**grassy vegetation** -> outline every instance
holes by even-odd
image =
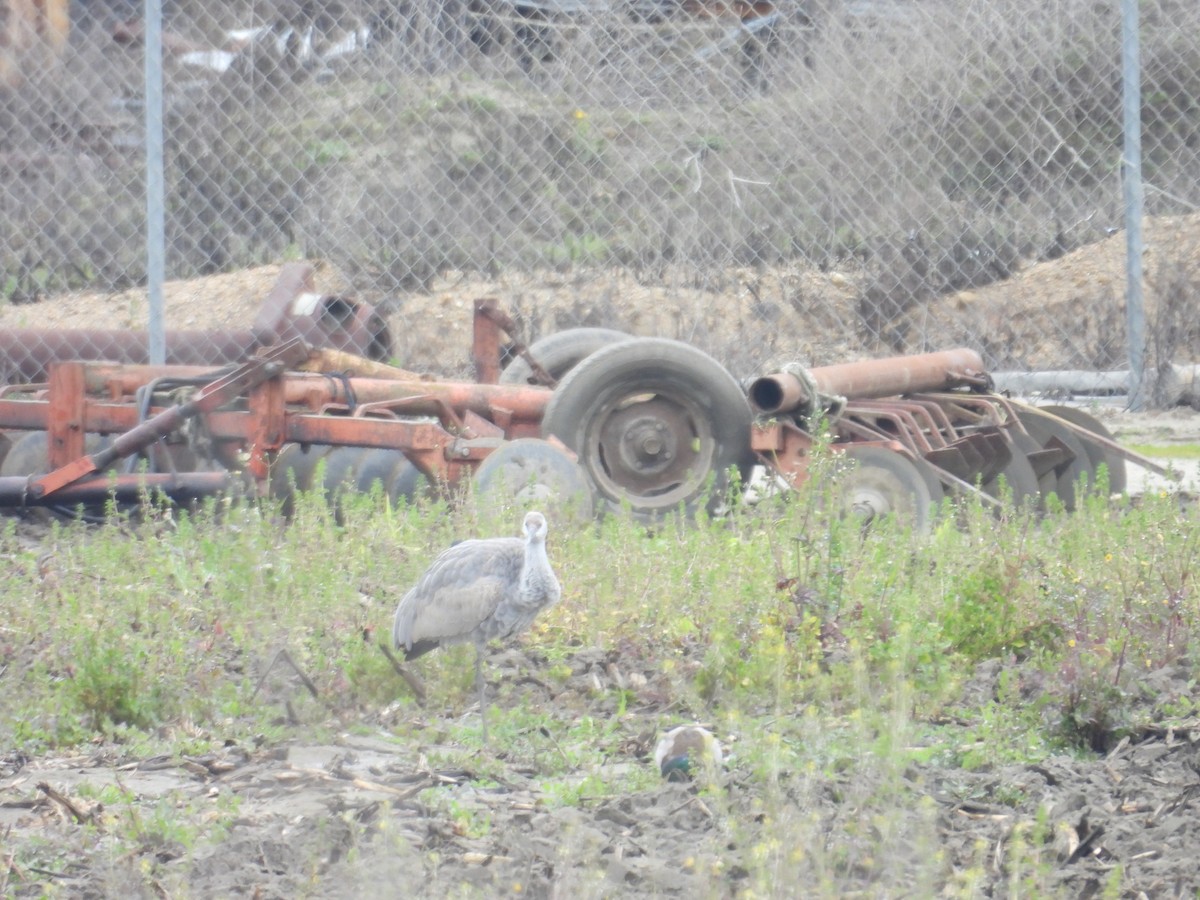
[[[98,741],[127,756],[204,753],[228,743],[266,747],[288,738],[384,728],[400,745],[420,743],[431,766],[468,766],[482,782],[517,764],[536,774],[538,804],[552,810],[647,789],[658,777],[631,749],[644,732],[688,719],[711,722],[731,752],[729,788],[703,794],[739,846],[739,883],[755,896],[804,878],[816,895],[918,873],[925,888],[969,896],[978,871],[947,872],[937,858],[933,808],[914,766],[968,772],[1060,754],[1101,754],[1125,736],[1197,715],[1192,694],[1163,692],[1155,673],[1194,665],[1195,565],[1200,528],[1172,497],[1150,497],[1132,507],[1093,498],[1076,514],[998,516],[969,505],[951,512],[925,537],[886,522],[869,529],[827,516],[818,496],[803,493],[692,527],[648,531],[616,517],[584,526],[559,524],[551,534],[551,556],[565,588],[563,603],[540,619],[524,643],[535,677],[558,692],[552,705],[506,678],[490,711],[489,747],[481,746],[478,715],[461,715],[472,703],[470,648],[432,654],[417,665],[431,692],[422,712],[375,644],[389,638],[393,604],[436,551],[463,534],[512,533],[517,512],[487,519],[467,506],[385,509],[377,497],[352,499],[339,525],[319,501],[303,503],[289,527],[254,507],[214,504],[191,515],[159,509],[101,526],[56,525],[40,548],[31,548],[11,518],[3,523],[5,619],[0,624],[0,750],[34,755]],[[193,822],[165,800],[150,819],[116,795],[105,798],[110,833],[187,848],[221,841],[237,804]],[[493,827],[487,810],[430,790],[425,799],[464,836],[485,838]],[[1010,864],[1037,897],[1047,825],[1030,820]],[[997,784],[985,802],[1014,807],[1024,799],[1020,785]],[[624,675],[591,680],[587,654],[597,650]],[[714,859],[713,885],[733,859]],[[294,684],[298,672],[311,682],[312,692]]]
[[[1158,444],[1126,444],[1130,450],[1148,457],[1166,459],[1200,459],[1200,444],[1188,443],[1173,443],[1168,445]]]

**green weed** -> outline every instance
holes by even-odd
[[[377,734],[380,722],[434,770],[471,771],[478,791],[504,784],[514,770],[530,773],[529,789],[546,808],[582,806],[614,796],[655,790],[660,776],[648,762],[653,734],[680,721],[708,721],[725,742],[730,762],[723,782],[698,795],[737,845],[709,875],[765,894],[770,885],[804,882],[825,896],[900,875],[927,887],[969,890],[982,877],[969,867],[949,877],[930,861],[937,845],[935,813],[916,773],[930,766],[974,772],[1062,753],[1094,754],[1152,725],[1187,720],[1196,706],[1184,688],[1164,694],[1159,675],[1188,670],[1195,660],[1196,564],[1200,535],[1194,517],[1172,500],[1148,497],[1133,507],[1086,496],[1077,512],[997,515],[982,506],[957,505],[924,536],[891,521],[863,529],[814,488],[714,518],[647,528],[615,513],[598,522],[558,525],[549,548],[565,595],[522,639],[519,672],[487,666],[489,742],[482,743],[471,646],[444,649],[413,663],[429,691],[422,711],[381,652],[397,600],[438,551],[459,537],[515,532],[515,517],[469,505],[389,508],[380,497],[351,497],[335,516],[320,497],[300,497],[287,526],[257,504],[208,505],[188,514],[157,511],[99,526],[56,524],[45,538],[58,578],[43,580],[44,563],[10,525],[0,530],[7,618],[0,633],[0,664],[8,700],[0,709],[4,743],[34,749],[108,739],[134,754],[200,752],[224,740],[268,745],[294,735]],[[121,795],[98,796],[131,846],[195,847],[220,833],[185,826],[192,813],[170,798],[121,821]],[[1031,819],[1015,834],[1005,873],[1022,892],[1046,885],[1047,833]],[[486,838],[493,828],[487,804],[431,787],[428,800],[463,837]],[[1014,790],[984,798],[1020,811],[1029,799]],[[898,830],[891,812],[903,808],[908,831]]]

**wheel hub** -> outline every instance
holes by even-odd
[[[641,416],[628,424],[621,442],[622,463],[641,471],[659,471],[677,455],[675,435],[668,430],[666,423],[654,417],[648,416]]]
[[[670,490],[687,480],[689,471],[697,467],[698,445],[696,430],[686,410],[662,397],[655,396],[641,399],[613,410],[605,420],[599,439],[599,447],[608,474],[617,484],[639,491],[657,492]]]

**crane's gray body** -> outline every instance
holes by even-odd
[[[394,620],[393,637],[395,646],[405,652],[406,659],[413,659],[439,646],[471,642],[481,650],[488,641],[514,636],[529,628],[538,614],[559,601],[562,589],[549,563],[545,543],[547,524],[541,513],[529,512],[523,523],[524,538],[495,538],[463,541],[443,551],[399,603]]]

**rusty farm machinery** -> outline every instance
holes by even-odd
[[[492,300],[475,303],[472,380],[439,380],[388,366],[390,339],[383,319],[369,306],[312,294],[310,269],[286,266],[253,330],[212,335],[168,335],[168,365],[147,365],[138,340],[115,334],[58,335],[4,334],[9,382],[0,392],[0,507],[16,510],[38,506],[83,515],[154,495],[182,502],[224,492],[274,498],[286,509],[298,490],[370,490],[378,484],[392,500],[412,499],[421,491],[453,493],[472,483],[476,492],[524,501],[567,498],[587,513],[624,509],[647,521],[681,510],[715,509],[732,484],[749,484],[756,466],[778,483],[794,485],[808,478],[814,447],[823,442],[846,463],[837,490],[847,508],[867,518],[899,513],[924,526],[943,496],[973,493],[989,503],[1042,504],[1051,493],[1070,509],[1081,486],[1107,483],[1112,492],[1124,491],[1126,459],[1163,471],[1115,443],[1099,421],[1074,407],[1034,408],[994,393],[979,355],[966,349],[813,368],[791,366],[741,384],[709,355],[686,343],[592,328],[563,331],[523,346],[513,340],[517,329]],[[516,353],[502,369],[502,346]],[[204,360],[193,357],[198,345],[210,348]],[[21,356],[30,347],[44,348],[37,358]]]

